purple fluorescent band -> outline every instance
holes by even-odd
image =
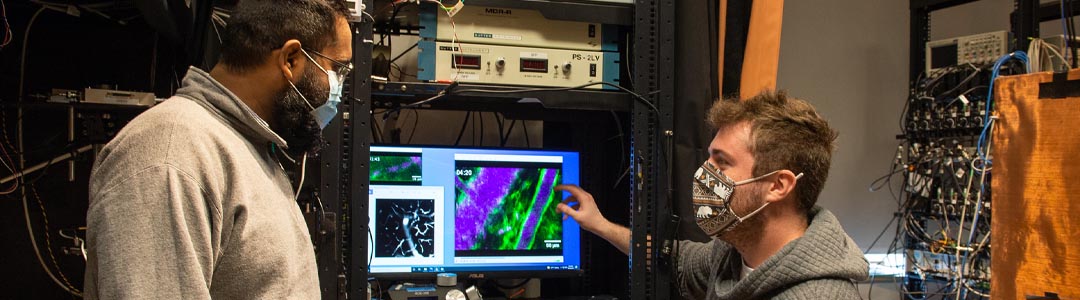
[[[458,235],[455,244],[455,250],[470,250],[473,243],[478,239],[477,235],[484,231],[484,224],[490,214],[500,205],[516,175],[521,170],[516,168],[480,168],[475,175],[470,185],[457,179],[457,185],[468,197],[456,207],[455,230]]]
[[[404,162],[401,164],[393,166],[387,168],[387,171],[392,173],[394,172],[398,172],[399,170],[407,168],[412,165],[421,163],[421,158],[419,157],[410,157],[410,161]]]
[[[527,249],[529,242],[537,229],[536,227],[548,202],[548,199],[553,191],[553,187],[557,171],[553,169],[539,169],[545,171],[538,192],[534,201],[533,207],[528,219],[522,228],[522,235],[518,242],[517,249],[522,250]]]

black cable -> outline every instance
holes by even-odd
[[[963,192],[964,188],[960,182],[955,178],[950,178],[950,179],[954,184],[957,192]],[[957,174],[956,163],[951,163],[947,165],[950,169],[951,173],[948,174]],[[960,170],[963,171],[963,169]],[[966,174],[963,175],[966,176]]]
[[[1069,20],[1069,32],[1071,32],[1070,41],[1075,43],[1077,39],[1077,26],[1076,19],[1070,15]],[[1072,50],[1072,67],[1077,67],[1077,51],[1074,46]],[[1072,6],[1072,2],[1076,2],[1073,0],[1069,0],[1069,14],[1076,11]]]
[[[395,63],[390,63],[391,70],[395,70],[399,73],[397,77],[397,81],[404,81],[405,77],[408,76],[416,77],[418,75],[414,74],[405,72],[404,69]],[[392,74],[387,73],[388,79],[392,80]]]
[[[419,118],[419,114],[417,110],[416,109],[412,109],[414,116],[413,128],[411,129],[408,140],[407,139],[406,144],[411,144],[411,142],[415,134],[416,130],[418,126]]]
[[[527,121],[522,120],[522,126],[526,143],[526,148],[531,148],[531,144],[530,142],[528,129],[528,125]]]
[[[393,64],[394,62],[409,52],[413,49],[415,49],[418,45],[418,43],[419,42],[415,43],[410,47],[405,50],[401,53],[396,56],[389,61],[389,63]]]
[[[618,137],[621,146],[620,149],[621,154],[620,159],[620,165],[620,169],[625,161],[628,167],[630,163],[626,153],[626,146],[625,135],[623,130],[622,123],[618,115],[614,111],[610,111],[617,128],[618,133]]]
[[[892,225],[899,217],[899,215],[894,215],[879,234],[872,242],[864,252],[864,256],[869,253],[879,240]]]
[[[373,116],[379,114],[385,114],[392,113],[408,108],[414,108],[427,103],[437,100],[446,96],[450,94],[451,92],[458,84],[455,82],[450,84],[444,89],[435,95],[426,99],[419,101],[403,105],[393,108],[385,110],[385,111],[373,114]],[[362,100],[355,98],[352,99],[363,102]],[[377,125],[374,121],[372,125]]]
[[[476,124],[477,118],[474,118],[471,123],[470,133],[471,135],[471,144],[472,146],[476,146],[476,137],[477,139],[476,130]],[[470,112],[470,116],[472,113],[474,112]]]
[[[965,95],[974,91],[978,89],[985,89],[989,87],[985,85],[979,85],[968,89],[961,93],[956,96],[958,97],[955,98],[947,104],[946,103],[945,108],[947,108],[955,103],[960,101],[959,95],[960,96]]]
[[[378,118],[374,118],[374,114],[373,117],[371,121],[372,125],[373,133],[376,142],[381,143],[384,141],[382,137],[382,130],[380,127],[378,122]],[[383,111],[383,113],[386,113],[390,111],[388,109],[387,111]]]
[[[1069,17],[1067,17],[1070,34],[1067,37],[1070,42],[1073,43],[1072,65],[1073,67],[1077,67],[1077,62],[1078,60],[1076,56],[1076,47],[1075,43],[1077,36],[1075,24],[1075,21],[1072,15],[1074,11],[1073,4],[1074,0],[1068,0],[1068,13]]]
[[[479,142],[479,146],[483,146],[484,130],[485,125],[484,124],[484,117],[483,112],[478,112],[478,118],[480,121],[480,127],[479,132],[480,130]]]
[[[442,98],[451,94],[451,93],[456,92],[455,89],[459,84],[456,82],[451,83],[445,88],[441,91],[435,95],[426,99],[419,101],[407,104],[395,109],[411,108],[419,106]]]
[[[467,112],[467,113],[461,127],[459,131],[459,133],[455,141],[454,145],[457,146],[459,145],[464,133],[469,121],[471,114],[471,112]]]
[[[1064,63],[1069,64],[1073,64],[1068,60],[1075,60],[1076,57],[1070,49],[1074,50],[1078,47],[1073,39],[1072,41],[1072,36],[1070,32],[1069,25],[1072,18],[1067,16],[1072,13],[1071,6],[1068,6],[1069,2],[1065,0],[1060,0],[1056,3],[1061,6],[1062,30],[1062,58],[1070,58]],[[1069,9],[1066,11],[1067,5]],[[1075,57],[1068,57],[1073,56]]]
[[[465,89],[453,91],[455,93],[480,93],[503,94],[514,93],[537,92],[544,92],[578,90],[586,87],[598,85],[604,85],[614,87],[633,96],[635,100],[636,100],[647,106],[659,119],[660,113],[657,107],[646,98],[630,90],[616,84],[608,82],[594,82],[572,87],[550,88],[529,88],[517,89],[499,90],[473,89]]]
[[[371,267],[370,266],[374,256],[374,249],[368,249],[369,253],[369,258],[367,266]],[[374,245],[374,239],[370,226],[367,230],[368,235],[372,245]]]
[[[678,214],[675,212],[673,183],[677,181],[673,174],[673,155],[665,155],[666,161],[668,182],[667,195],[670,220],[674,223],[674,228],[670,228],[670,240],[673,253],[669,253],[668,257],[674,267],[669,269],[670,276],[673,278],[678,278],[678,269],[679,265],[678,250],[679,239],[678,238],[679,233],[678,228],[681,222]],[[673,152],[674,139],[674,134],[665,134],[666,146],[669,154]],[[668,238],[667,236],[661,236],[661,243],[666,243]],[[662,245],[661,247],[667,247]]]
[[[901,228],[898,222],[896,229],[894,233],[894,237],[887,250],[885,254],[886,259],[892,254],[894,254],[900,248],[896,246],[898,246],[900,241],[900,232]],[[873,278],[876,274],[872,276],[871,281],[868,293],[868,299],[872,299],[872,293],[873,287],[876,282]],[[896,283],[896,276],[893,276],[894,285]],[[900,216],[894,216],[895,221]]]
[[[1065,0],[1059,0],[1060,12],[1060,20],[1062,24],[1063,34],[1063,58],[1068,56],[1072,56],[1072,51],[1069,49],[1075,49],[1076,46],[1071,38],[1070,30],[1069,26],[1071,18],[1067,17],[1071,11],[1066,9],[1068,2]],[[1072,62],[1067,61],[1068,64]]]
[[[899,251],[902,236],[901,234],[902,228],[899,223],[895,227],[894,235],[893,240],[889,247],[889,249],[886,254],[893,254],[897,251]],[[898,198],[898,204],[897,211],[901,213],[904,209],[902,203]],[[902,190],[907,187],[907,183],[906,179],[902,182],[901,189]],[[893,279],[895,285],[897,282],[895,276]],[[900,199],[906,194],[901,193]],[[873,285],[871,282],[871,289]]]
[[[504,146],[507,141],[509,141],[509,137],[513,131],[517,124],[518,120],[514,119],[516,120],[513,120],[503,136],[504,144]]]
[[[393,10],[391,16],[387,21],[387,28],[383,30],[380,38],[379,45],[383,45],[385,41],[390,40],[386,38],[389,34],[389,31],[394,21],[402,6],[399,6],[392,1],[391,2],[392,7],[393,5]],[[388,43],[388,47],[390,46]]]
[[[915,88],[911,92],[906,102],[905,100],[904,106],[901,112],[901,116],[899,120],[899,125],[901,132],[904,136],[908,135],[906,126],[907,124],[908,111],[910,104],[917,97],[918,91],[917,93],[918,87],[922,79],[926,72],[920,72],[919,76],[916,79],[912,84]]]
[[[383,126],[387,126],[387,120],[392,116],[394,120],[393,127],[388,127],[384,128],[379,132],[383,132],[382,130],[388,130],[390,135],[390,143],[400,143],[401,137],[401,125],[399,124],[401,119],[400,109],[389,109],[382,112],[383,116],[382,115]]]
[[[500,118],[499,114],[495,112],[492,112],[493,116],[494,116],[497,123],[498,129],[498,136],[500,140],[500,144],[499,142],[500,147],[505,147],[506,141],[506,140],[503,135],[504,129],[504,120]]]
[[[937,97],[942,97],[947,96],[957,91],[962,87],[966,86],[966,84],[972,80],[980,73],[981,73],[981,69],[976,68],[974,72],[973,72],[965,78],[959,83],[955,85],[952,89],[946,91],[940,94],[937,94]]]
[[[890,172],[874,180],[871,184],[869,190],[871,192],[876,192],[891,182],[891,177],[896,174],[904,171],[903,167],[899,169],[893,167]]]

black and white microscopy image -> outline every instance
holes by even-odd
[[[434,211],[435,203],[434,199],[376,199],[375,229],[375,257],[435,257],[434,240],[436,236]]]

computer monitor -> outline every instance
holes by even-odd
[[[370,155],[369,226],[372,232],[368,242],[369,273],[376,278],[400,278],[433,277],[437,273],[456,273],[464,278],[529,277],[575,276],[581,274],[579,225],[571,218],[564,220],[555,207],[568,195],[552,190],[557,184],[579,184],[579,156],[577,152],[558,151],[436,147],[372,146]]]

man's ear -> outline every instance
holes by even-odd
[[[274,51],[273,62],[281,71],[284,75],[286,80],[295,83],[299,80],[298,76],[301,74],[309,61],[302,51],[302,45],[297,39],[290,39],[283,44],[282,47]]]
[[[770,184],[765,196],[765,200],[770,203],[780,201],[786,198],[791,194],[793,194],[798,179],[796,174],[789,170],[781,170],[772,176],[772,179],[767,182]]]

